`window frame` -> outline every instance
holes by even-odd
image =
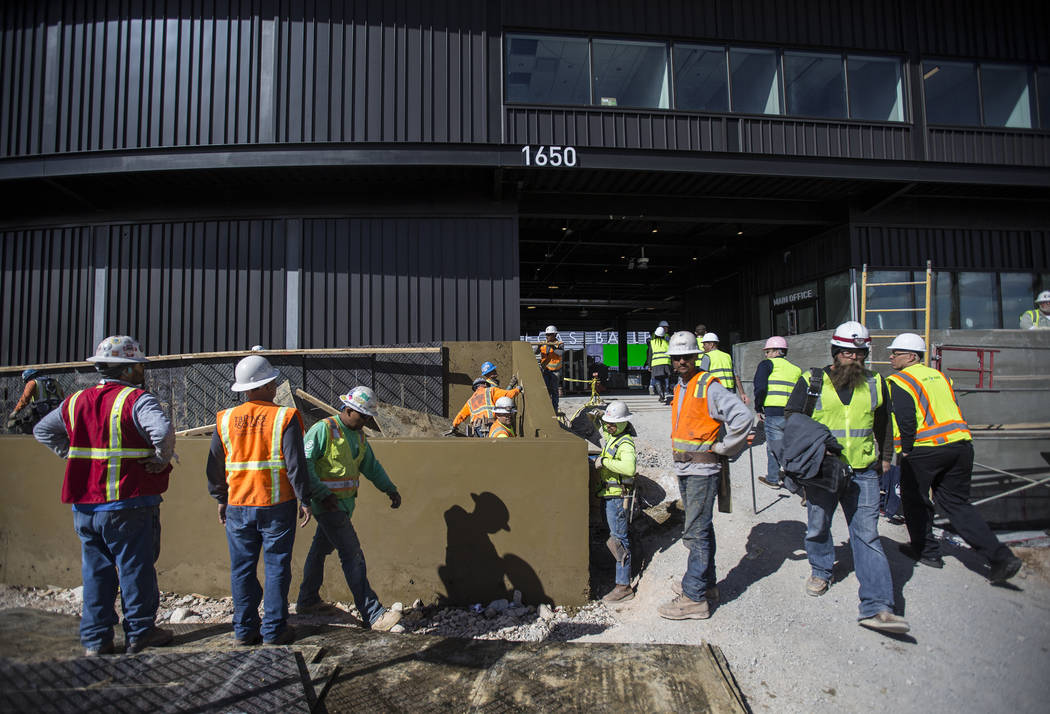
[[[927,127],[946,128],[978,128],[992,131],[1015,132],[1036,132],[1045,133],[1050,130],[1050,125],[1042,129],[1042,125],[1038,73],[1040,68],[1050,69],[1050,67],[1034,63],[1024,63],[994,60],[990,59],[986,60],[934,56],[920,58],[919,66],[922,77],[922,105],[924,122]],[[929,120],[924,68],[925,64],[938,62],[972,65],[975,69],[977,88],[977,106],[978,124],[946,124]],[[995,67],[1014,67],[1025,72],[1027,76],[1032,127],[1012,127],[995,125],[986,123],[983,68],[986,64]]]

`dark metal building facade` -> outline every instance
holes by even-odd
[[[70,2],[9,1],[0,7],[0,287],[3,303],[1,365],[81,359],[106,333],[131,332],[154,354],[268,347],[304,347],[512,338],[556,321],[586,329],[648,329],[663,316],[685,325],[717,315],[721,331],[750,339],[772,328],[768,304],[776,293],[815,280],[819,296],[834,288],[834,277],[866,263],[885,269],[917,270],[928,260],[947,271],[1030,271],[1033,289],[1050,269],[1050,123],[1028,127],[948,125],[926,120],[926,60],[1050,67],[1050,7],[1037,0],[875,0],[853,3],[819,0],[498,1],[464,0]],[[762,51],[877,55],[901,62],[901,120],[879,121],[768,113],[514,102],[507,99],[507,38],[516,34],[655,44],[698,43]],[[523,149],[573,147],[575,167],[525,165]],[[820,308],[814,326],[822,327],[836,311]]]

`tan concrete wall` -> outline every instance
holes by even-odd
[[[558,428],[531,350],[525,343],[489,343],[502,346],[509,369],[497,362],[504,381],[517,369],[527,390],[520,402],[525,435],[541,437],[508,440],[448,439],[374,439],[374,451],[403,495],[403,507],[391,511],[387,497],[364,482],[353,519],[366,556],[370,581],[384,603],[422,599],[427,602],[451,595],[454,600],[477,602],[503,596],[517,586],[530,602],[547,599],[560,604],[581,604],[588,596],[588,504],[585,442]],[[69,506],[59,502],[64,463],[29,437],[0,436],[0,485],[6,497],[0,501],[0,581],[8,584],[73,586],[80,583],[79,543],[73,531]],[[158,572],[161,590],[219,595],[229,594],[229,561],[224,531],[217,521],[214,502],[207,494],[204,472],[209,439],[182,438],[175,449],[179,457],[161,512],[163,532]],[[327,563],[325,597],[349,601],[351,597],[334,553]],[[303,562],[315,529],[313,522],[298,532],[293,559],[292,599],[296,595]],[[464,372],[478,349],[448,350],[467,356],[457,363]],[[469,368],[476,372],[484,356]],[[483,495],[477,506],[472,494]]]

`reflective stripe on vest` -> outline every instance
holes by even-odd
[[[635,477],[618,474],[604,466],[599,470],[602,481],[597,497],[613,497],[623,495],[626,488],[633,487]],[[602,459],[614,459],[621,445],[631,437],[626,428],[623,433],[609,440],[604,444],[600,455]]]
[[[727,353],[718,349],[714,349],[706,353],[709,359],[709,366],[708,371],[728,389],[731,390],[735,389],[735,381],[733,376],[732,357]]]
[[[869,372],[864,382],[856,387],[848,405],[843,405],[827,373],[821,372],[822,388],[811,418],[827,427],[843,447],[843,455],[848,464],[855,469],[866,468],[878,458],[873,430],[875,410],[882,404],[882,384],[880,375]],[[811,374],[808,370],[801,375],[808,385]]]
[[[271,439],[271,451],[269,460],[239,461],[230,461],[229,457],[233,452],[233,447],[230,435],[230,422],[234,409],[226,410],[218,426],[220,437],[226,449],[227,459],[225,466],[228,484],[232,472],[245,471],[269,471],[271,480],[269,490],[271,506],[280,502],[281,486],[281,473],[285,468],[285,464],[282,454],[282,427],[290,409],[289,407],[279,407],[275,414]]]
[[[128,397],[138,389],[134,387],[126,387],[121,389],[111,407],[109,418],[109,448],[70,447],[67,455],[68,459],[94,459],[106,461],[106,501],[115,501],[119,499],[119,486],[122,459],[136,459],[147,458],[156,454],[153,449],[123,448],[121,422],[124,404]],[[69,401],[68,412],[71,432],[74,424],[74,406],[81,392],[77,392]]]
[[[935,446],[960,441],[967,441],[972,439],[968,426],[963,419],[954,394],[950,384],[943,374],[937,370],[920,365],[912,365],[888,377],[890,381],[902,388],[910,395],[915,405],[916,413],[916,430],[914,446]]]
[[[786,406],[791,393],[803,371],[799,367],[782,357],[776,357],[769,360],[772,364],[772,370],[767,381],[767,392],[764,400],[763,407],[781,407]]]
[[[319,480],[339,498],[348,498],[356,496],[359,485],[360,466],[366,454],[366,439],[363,431],[350,431],[357,439],[357,453],[355,457],[349,440],[341,426],[339,416],[332,416],[323,420],[329,436],[329,440],[325,453],[319,458],[318,463],[322,468],[315,467]]]
[[[657,337],[653,337],[650,342],[652,353],[650,366],[671,365],[670,357],[668,353],[669,343],[668,339]]]
[[[488,436],[490,438],[508,438],[516,436],[513,431],[499,421],[495,421],[491,427]]]
[[[494,421],[494,403],[492,397],[491,387],[482,387],[474,392],[468,401],[471,417],[471,424],[475,425],[479,423],[486,425]]]
[[[706,372],[698,372],[684,387],[680,383],[675,386],[672,415],[672,450],[682,452],[707,452],[717,439],[720,424],[710,416],[707,404],[707,393],[710,386],[715,380],[714,376]],[[683,387],[686,392],[680,401],[679,394]]]
[[[539,350],[542,357],[540,365],[551,371],[557,371],[561,367],[562,357],[558,351],[564,349],[563,343],[559,342],[549,343],[551,342],[543,342],[540,347]]]

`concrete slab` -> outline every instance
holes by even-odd
[[[181,625],[172,646],[133,656],[115,656],[85,660],[77,640],[77,618],[32,610],[0,610],[0,672],[12,675],[0,678],[0,698],[6,710],[25,710],[16,705],[35,690],[66,698],[74,687],[47,674],[53,666],[89,671],[76,685],[103,703],[107,694],[119,698],[136,694],[122,667],[152,678],[154,691],[168,693],[157,711],[184,711],[201,705],[180,688],[178,699],[171,695],[173,682],[187,682],[207,670],[219,677],[224,669],[254,658],[250,672],[256,677],[248,691],[224,694],[223,707],[235,706],[245,711],[263,710],[252,705],[252,692],[269,699],[298,686],[303,703],[313,707],[313,698],[328,711],[621,711],[744,712],[748,710],[720,650],[714,646],[547,643],[529,643],[386,634],[345,627],[322,627],[287,648],[230,649],[229,625]],[[268,710],[293,711],[286,706]]]

